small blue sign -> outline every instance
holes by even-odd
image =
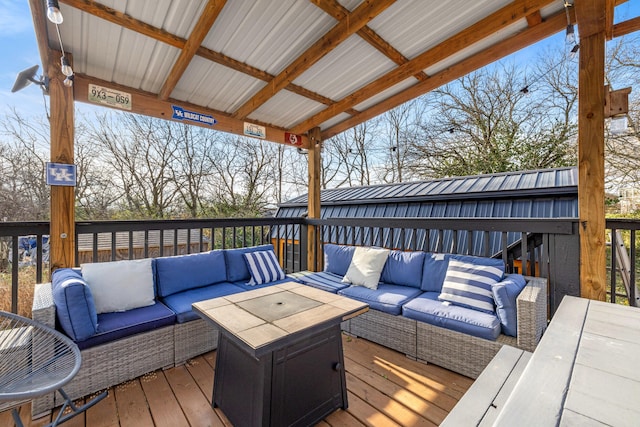
[[[178,120],[186,120],[211,126],[215,125],[218,121],[212,116],[186,110],[178,106],[172,105],[173,113],[172,118]]]
[[[77,178],[76,169],[76,165],[72,164],[65,164],[46,162],[46,184],[54,186],[76,186]]]

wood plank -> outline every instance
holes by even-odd
[[[456,405],[456,400],[443,393],[437,393],[431,389],[429,394],[418,394],[410,391],[387,376],[376,373],[361,365],[349,357],[345,357],[345,365],[346,371],[375,389],[379,390],[386,395],[391,397],[428,420],[437,425],[441,423],[447,415],[448,411],[441,408],[438,404],[451,408]]]
[[[46,425],[51,422],[51,415],[44,416],[40,417],[35,420],[32,420],[31,413],[31,403],[20,406],[19,412],[21,419],[25,427],[41,427]],[[0,412],[0,425],[7,425],[2,422],[2,415]]]
[[[196,24],[184,46],[178,58],[174,64],[158,95],[159,99],[166,101],[189,65],[196,53],[198,49],[225,5],[227,0],[209,0],[205,6]]]
[[[640,417],[640,408],[638,404],[638,396],[640,396],[640,381],[624,377],[620,375],[605,372],[595,367],[588,367],[577,364],[574,370],[572,382],[563,409],[572,411],[611,426],[636,425]]]
[[[583,0],[575,4],[580,36],[579,65],[578,106],[578,210],[580,217],[580,277],[581,297],[604,301],[606,297],[605,231],[604,188],[605,171],[604,166],[604,104],[605,94],[604,90],[605,36],[605,22],[604,13],[606,0]]]
[[[493,404],[486,413],[479,427],[488,426],[492,426],[500,412],[505,405],[512,392],[529,362],[533,354],[529,352],[524,352],[513,371],[496,397],[493,402]]]
[[[496,421],[495,426],[532,425],[556,425],[562,411],[563,404],[568,388],[573,367],[573,362],[579,345],[581,332],[583,327],[589,302],[588,300],[567,296],[562,301],[550,325],[538,346],[520,380]]]
[[[224,424],[216,414],[207,398],[189,372],[185,366],[179,366],[172,369],[165,371],[165,375],[189,422],[193,426],[205,425],[210,426],[224,426]]]
[[[364,425],[349,412],[341,409],[339,409],[326,417],[324,421],[328,424],[332,426],[339,427],[360,427]]]
[[[159,371],[155,371],[140,378],[141,384],[147,398],[148,403],[155,425],[159,427],[171,427],[190,426],[174,394],[165,377],[163,372]]]
[[[114,393],[110,392],[107,396],[94,406],[90,408],[85,412],[86,416],[86,424],[97,427],[115,427],[119,426],[118,413],[116,407],[116,403]],[[86,401],[88,401],[95,396],[95,394],[87,397]]]
[[[394,375],[398,377],[398,382],[401,386],[406,383],[419,389],[421,395],[429,390],[447,394],[455,399],[451,402],[459,400],[472,384],[473,380],[435,365],[415,361],[396,351],[382,347],[366,340],[345,336],[343,340],[343,347],[350,350],[345,355],[353,359],[356,353],[360,359],[359,363],[383,375]],[[385,353],[380,353],[382,348]]]
[[[351,344],[355,340],[358,346],[345,346],[345,364],[348,375],[349,410],[336,410],[318,425],[325,426],[401,425],[407,426],[437,424],[447,413],[436,404],[428,401],[427,396],[441,404],[443,399],[454,405],[456,400],[441,391],[424,386],[423,374],[428,376],[430,370],[442,376],[443,369],[413,361],[394,351],[366,341],[344,337],[343,342]],[[199,411],[212,411],[218,420],[214,425],[233,426],[219,408],[210,410],[211,391],[213,386],[216,351],[189,360],[186,364],[167,371],[157,371],[110,389],[115,405],[111,403],[96,409],[109,412],[106,417],[109,422],[105,423],[97,411],[87,418],[82,414],[66,423],[65,426],[78,426],[113,425],[111,415],[118,415],[120,425],[155,425],[160,426],[213,424],[207,419],[192,420]],[[11,423],[10,412],[2,412],[0,416],[0,425]],[[472,380],[449,372],[451,379],[458,378],[464,383]],[[24,424],[41,426],[51,418],[46,417],[33,424]],[[30,414],[30,406],[25,404],[20,410]],[[371,353],[367,356],[359,351],[364,349]],[[397,370],[404,372],[403,377],[396,374]],[[411,374],[415,367],[417,374]]]
[[[154,426],[153,421],[140,381],[137,379],[120,384],[112,389],[115,396],[117,411],[121,427],[135,427]]]
[[[212,401],[212,394],[214,378],[214,369],[202,355],[188,361],[185,365],[190,374],[196,382],[201,391],[205,396],[210,405]]]
[[[401,65],[409,61],[403,54],[396,49],[368,26],[365,26],[357,32],[361,38],[397,64]],[[312,0],[313,3],[338,21],[345,19],[349,15],[349,10],[343,6],[336,0]],[[420,81],[427,79],[429,77],[422,71],[413,76]]]
[[[233,118],[243,119],[258,108],[335,48],[341,43],[389,7],[396,0],[365,0],[347,17],[338,23],[302,54],[294,60],[271,81],[235,111]],[[309,126],[305,132],[316,126]]]
[[[495,399],[509,378],[512,374],[514,369],[523,355],[525,351],[508,346],[503,346],[477,379],[472,386],[453,409],[442,426],[477,425],[482,421],[487,410],[492,406]]]
[[[321,157],[322,141],[320,129],[316,127],[309,132],[308,163],[308,194],[307,219],[317,219],[321,218],[321,182],[320,182],[322,162]],[[307,227],[307,269],[311,271],[320,271],[324,268],[322,264],[323,256],[321,241],[321,234],[315,226],[312,225]]]
[[[82,427],[86,425],[86,412],[83,412],[70,419],[63,424],[66,427]],[[59,407],[52,411],[52,420],[54,420],[58,415],[60,411],[61,407]],[[77,407],[85,403],[84,399],[79,399],[73,402]],[[71,410],[67,407],[65,414],[70,412]]]
[[[621,22],[613,25],[613,36],[614,38],[623,36],[627,34],[640,30],[640,16]]]
[[[348,398],[349,406],[348,411],[357,419],[365,425],[376,427],[396,427],[400,425],[387,416],[378,411],[378,409],[372,406],[348,390]]]
[[[63,82],[66,76],[62,74],[60,64],[61,52],[56,52],[50,56],[50,63],[46,65],[49,78],[50,112],[50,161],[55,163],[74,164],[74,133],[75,129],[74,112],[73,89],[65,86]],[[50,250],[49,255],[51,272],[59,268],[75,267],[75,186],[50,186]],[[73,63],[71,55],[67,54],[69,61]]]
[[[158,99],[156,94],[88,76],[76,72],[74,82],[74,96],[76,101],[91,104],[88,99],[88,85],[93,84],[130,93],[133,99],[131,112],[172,121],[173,111],[172,105],[177,105],[189,110],[212,116],[216,119],[215,129],[221,131],[240,135],[244,135],[244,121],[235,119],[227,113],[203,107],[186,102],[173,100],[163,101]],[[291,146],[284,134],[287,130],[259,122],[253,121],[253,123],[264,125],[266,129],[266,140]],[[209,124],[198,122],[189,122],[190,125],[211,129]],[[302,148],[306,148],[308,144],[308,139],[306,135],[302,135]],[[110,108],[104,104],[104,108]]]
[[[366,402],[374,408],[377,408],[380,412],[401,425],[405,425],[429,427],[439,425],[426,419],[389,396],[374,388],[373,389],[360,379],[349,372],[346,372],[346,379],[348,386],[348,391]]]

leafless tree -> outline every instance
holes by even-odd
[[[97,123],[91,131],[96,142],[101,146],[103,155],[101,161],[111,169],[112,185],[120,190],[119,211],[124,217],[147,218],[172,218],[176,213],[175,201],[179,198],[179,194],[171,168],[178,148],[178,135],[176,135],[176,124],[168,121],[130,114],[119,114],[117,122],[112,113],[96,117]]]
[[[423,140],[411,144],[411,169],[421,176],[430,178],[553,167],[575,163],[574,153],[570,148],[575,125],[570,120],[576,98],[566,98],[558,107],[561,111],[552,111],[545,101],[547,95],[534,93],[533,88],[527,85],[523,72],[514,65],[498,65],[493,68],[479,70],[435,91],[425,99],[430,112],[422,124]]]

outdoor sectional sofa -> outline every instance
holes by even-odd
[[[156,370],[181,364],[189,359],[217,348],[218,332],[191,310],[191,303],[293,280],[285,276],[278,280],[271,280],[264,284],[247,285],[252,279],[245,260],[245,253],[273,253],[273,245],[261,245],[247,248],[220,250],[181,256],[87,264],[80,269],[61,269],[54,272],[51,283],[36,285],[32,313],[33,319],[67,334],[81,349],[82,364],[79,372],[64,389],[73,400]],[[52,393],[32,402],[32,413],[34,418],[63,403],[61,395]],[[108,290],[109,295],[104,295],[96,285]]]
[[[533,352],[547,325],[547,279],[514,275],[504,275],[491,287],[496,305],[494,310],[483,311],[455,303],[441,301],[443,288],[452,260],[461,265],[504,269],[503,260],[462,255],[390,250],[376,289],[350,285],[342,281],[351,263],[356,247],[324,244],[325,267],[323,272],[303,272],[292,274],[296,279],[309,285],[368,303],[371,307],[368,312],[342,323],[344,331],[405,353],[410,358],[432,363],[473,378],[477,377],[504,344]]]
[[[413,358],[434,363],[475,378],[505,343],[532,351],[546,326],[546,280],[527,277],[527,284],[517,297],[517,328],[513,317],[506,327],[515,337],[505,336],[497,315],[466,313],[463,307],[442,305],[437,299],[437,289],[442,287],[450,259],[496,264],[496,260],[456,255],[393,251],[389,252],[376,290],[344,283],[342,279],[352,260],[355,247],[325,244],[325,271],[296,273],[288,276],[281,272],[250,271],[248,258],[270,254],[273,263],[277,263],[272,245],[266,245],[152,259],[86,264],[80,269],[61,269],[53,273],[52,282],[36,286],[33,308],[33,319],[65,332],[78,344],[82,355],[82,368],[65,389],[72,399],[84,396],[159,369],[181,364],[187,360],[217,347],[217,331],[192,311],[191,304],[199,301],[293,280],[369,303],[371,311],[343,323],[344,331],[395,349]],[[60,396],[53,393],[33,401],[32,411],[35,417],[61,404]],[[425,306],[440,305],[451,314],[449,322],[439,323],[423,313]],[[477,318],[494,325],[492,329],[476,325]],[[513,301],[516,297],[511,289],[505,289]],[[469,327],[460,329],[460,325],[451,325],[466,322]]]

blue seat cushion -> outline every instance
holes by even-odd
[[[402,308],[402,313],[405,317],[420,321],[436,326],[478,337],[490,340],[494,340],[500,335],[501,329],[501,325],[500,321],[496,315],[483,312],[455,305],[438,300],[439,292],[426,292],[406,303]]]
[[[352,260],[355,250],[355,246],[346,246],[326,243],[323,247],[324,255],[324,271],[343,276],[346,274]]]
[[[278,284],[288,282],[296,282],[296,280],[288,275],[283,279],[277,280],[265,283],[255,285],[251,285],[245,281],[235,282],[232,284],[240,288],[244,291],[248,291],[262,288],[267,287]]]
[[[232,282],[249,281],[251,277],[250,273],[245,260],[244,254],[252,252],[274,250],[273,244],[266,244],[268,245],[263,245],[244,248],[228,249],[224,250],[227,274],[227,281]]]
[[[62,268],[54,271],[52,275],[52,291],[58,322],[66,334],[72,339],[76,341],[86,340],[97,332],[98,318],[94,302],[91,291],[89,287],[79,271],[69,268]]]
[[[392,285],[384,283],[380,283],[377,289],[372,289],[362,286],[350,286],[344,289],[338,291],[338,294],[347,297],[368,303],[371,309],[376,309],[394,315],[400,314],[402,309],[402,305],[408,301],[421,293],[420,289],[404,286]]]
[[[324,271],[322,272],[307,272],[295,274],[293,276],[296,280],[310,286],[333,293],[337,293],[339,290],[344,289],[350,286],[350,285],[341,281],[343,276]]]
[[[496,313],[502,325],[502,332],[506,335],[517,337],[517,297],[526,285],[526,280],[521,274],[512,274],[506,276],[503,280],[492,286],[492,291],[496,306]]]
[[[177,323],[183,323],[201,318],[197,313],[192,310],[192,304],[196,302],[233,294],[244,291],[243,289],[228,282],[223,282],[205,287],[193,289],[163,297],[163,302],[176,313]]]
[[[381,274],[381,281],[386,283],[420,288],[425,254],[424,252],[408,252],[393,250],[389,254]]]
[[[77,341],[76,343],[81,350],[134,335],[174,324],[176,320],[176,314],[166,306],[159,301],[152,305],[133,309],[126,311],[105,313],[98,315],[98,329],[97,333],[88,339],[83,341]]]
[[[227,280],[225,258],[223,251],[219,250],[180,256],[174,256],[157,258],[155,263],[156,269],[156,283],[159,297],[165,297],[169,295],[187,290],[206,286]]]

